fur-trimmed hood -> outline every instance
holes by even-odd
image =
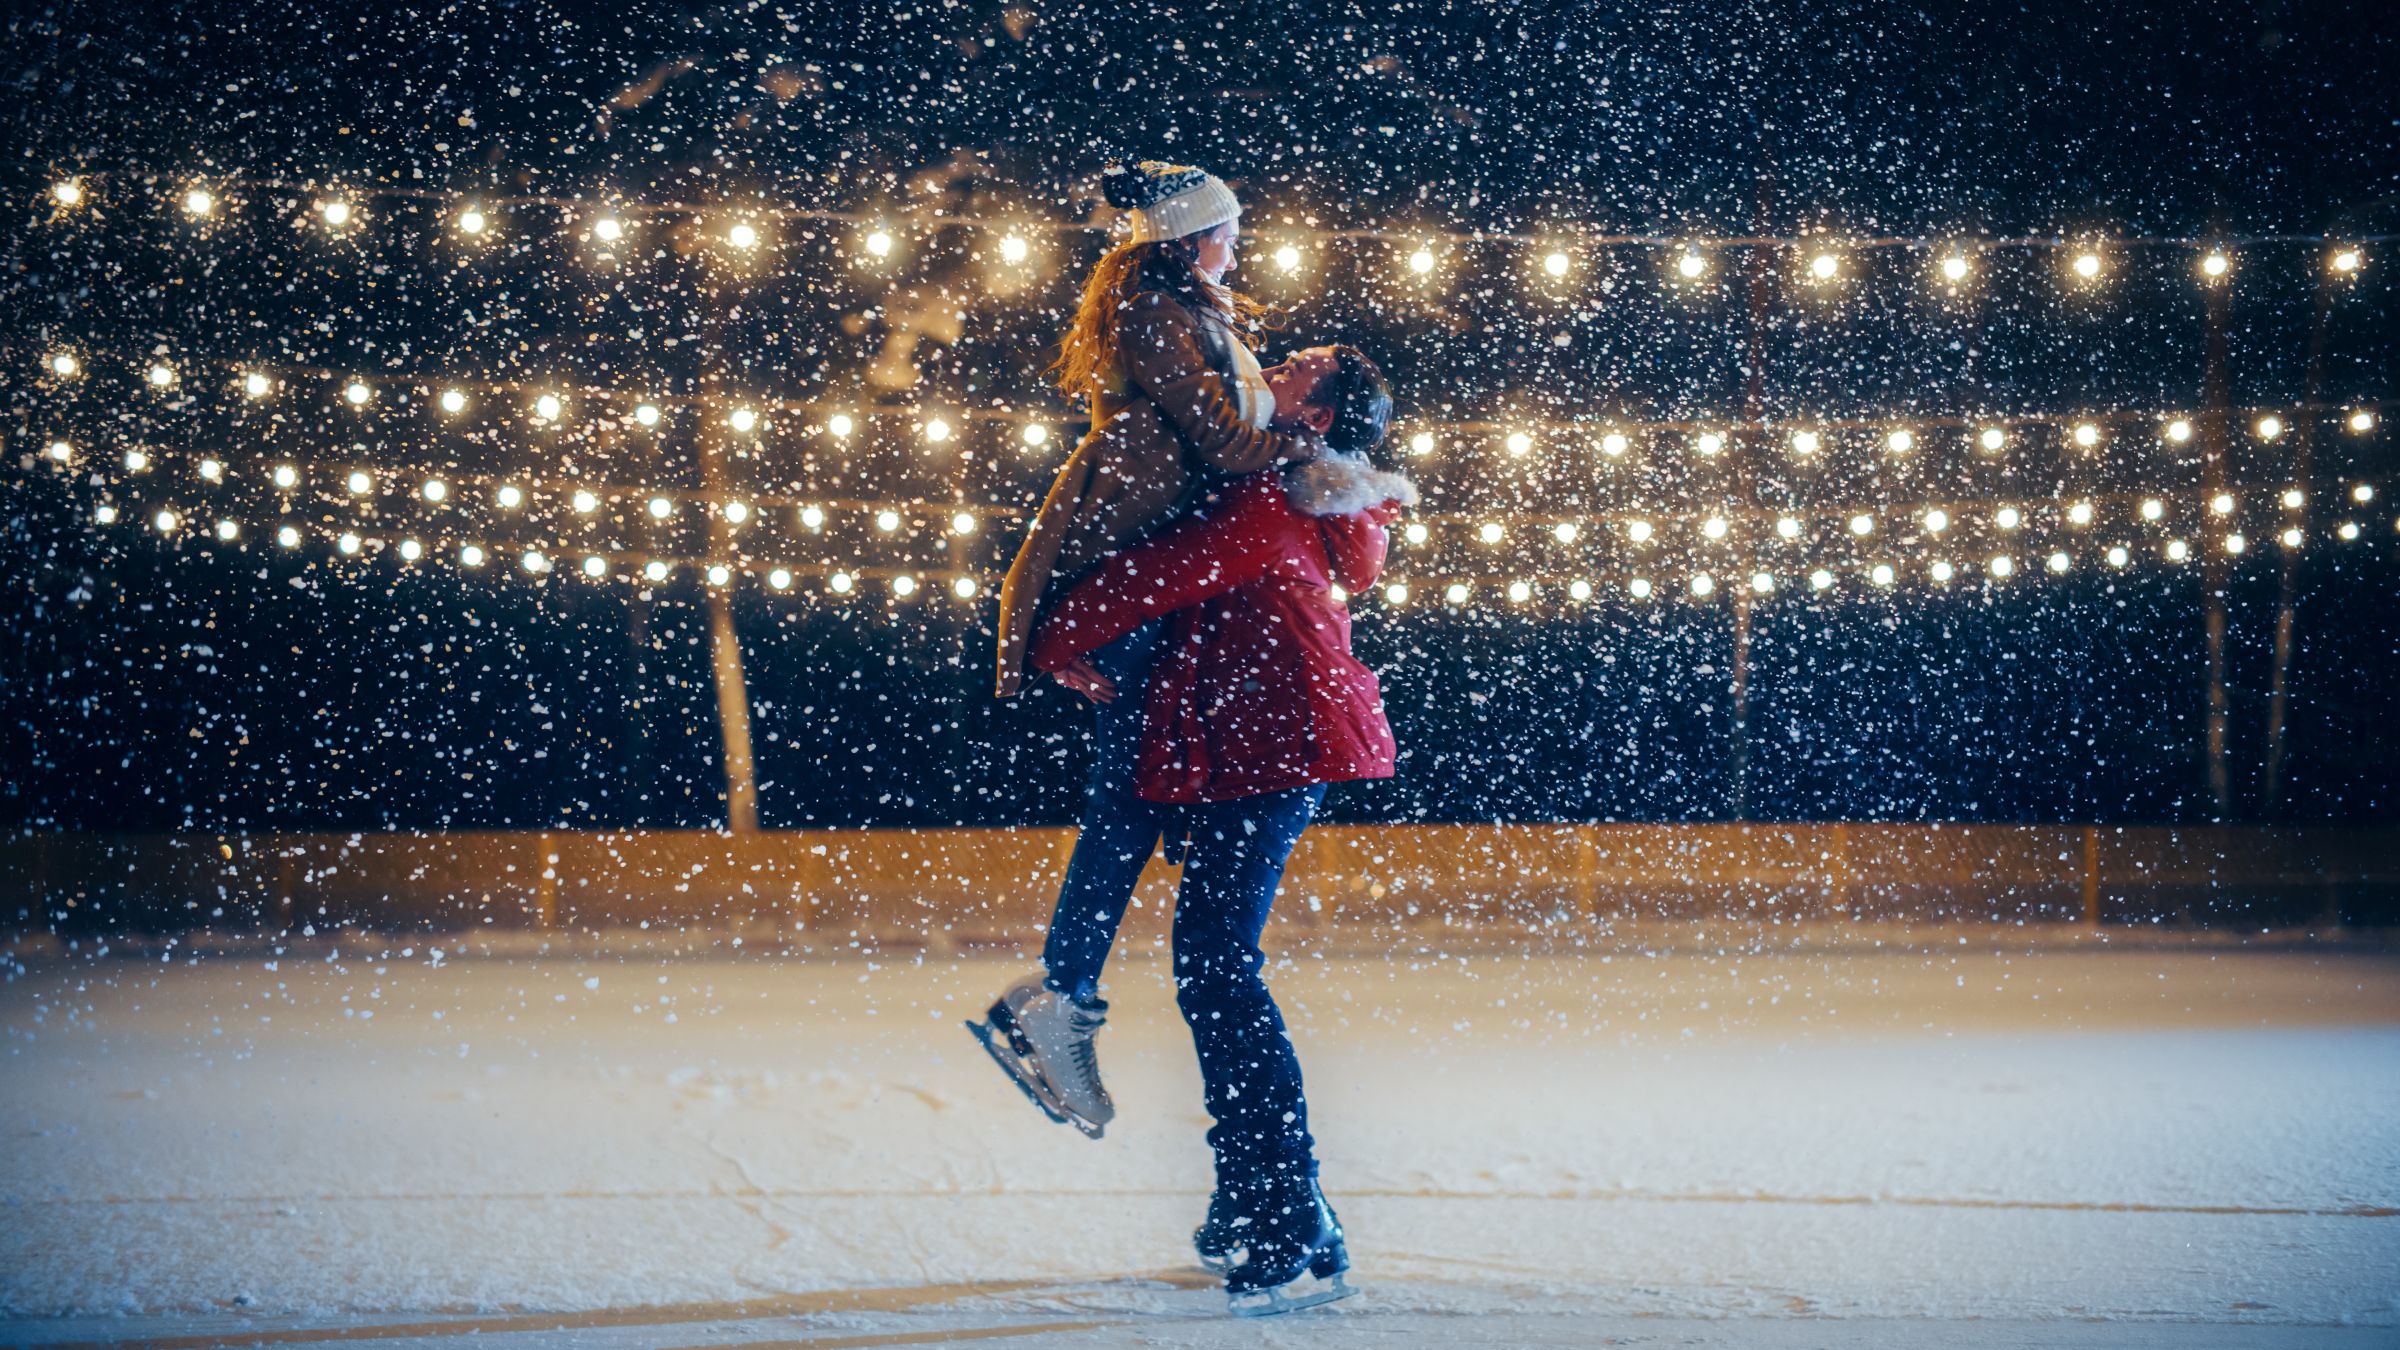
[[[1318,458],[1285,468],[1282,472],[1286,498],[1299,513],[1315,516],[1349,515],[1394,500],[1413,507],[1419,499],[1416,487],[1403,473],[1377,469],[1363,454],[1346,454],[1327,448]]]

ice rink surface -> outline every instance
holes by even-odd
[[[2400,1344],[2400,957],[2348,950],[2149,946],[2038,951],[1994,928],[1878,950],[1619,945],[1570,957],[1417,952],[1285,961],[1272,973],[1306,1067],[1325,1184],[1349,1227],[1360,1299],[1269,1323],[1232,1322],[1186,1245],[1210,1183],[1197,1074],[1161,961],[1139,949],[1114,967],[1100,1057],[1121,1115],[1096,1143],[1036,1115],[961,1029],[1027,959],[859,953],[840,960],[548,952],[375,939],[208,956],[34,957],[0,988],[0,1344],[300,1344],[371,1337],[392,1345],[879,1346],[994,1339],[1021,1345],[2351,1346]]]

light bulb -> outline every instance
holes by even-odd
[[[272,480],[278,489],[289,489],[296,485],[299,476],[295,467],[287,464],[277,466],[272,472]]]
[[[2336,251],[2332,256],[2331,265],[2334,271],[2345,274],[2354,272],[2362,265],[2363,257],[2359,250],[2352,248],[2345,248]]]
[[[1410,447],[1413,454],[1420,456],[1431,454],[1436,447],[1436,439],[1432,433],[1427,431],[1420,431],[1413,434],[1410,440]]]
[[[2180,443],[2188,442],[2194,433],[2191,424],[2187,419],[2178,418],[2169,422],[2166,429],[2166,436],[2171,442]]]
[[[1890,564],[1878,563],[1871,568],[1869,575],[1871,582],[1880,587],[1889,587],[1896,582],[1896,571]]]
[[[1770,573],[1763,572],[1755,572],[1750,579],[1750,585],[1753,592],[1759,594],[1771,594],[1775,588],[1774,580]]]
[[[461,232],[470,236],[482,233],[486,226],[486,218],[480,210],[470,208],[461,212],[456,223]]]
[[[47,445],[45,452],[49,458],[58,463],[68,463],[73,455],[73,448],[70,442],[58,438]]]
[[[1954,569],[1951,563],[1944,560],[1937,560],[1930,565],[1928,570],[1930,578],[1938,583],[1946,583],[1954,577]]]
[[[770,570],[767,579],[771,587],[777,590],[784,590],[789,588],[792,582],[792,575],[788,569],[778,567]]]
[[[244,389],[247,396],[255,399],[266,397],[271,390],[271,382],[265,374],[257,372],[250,372],[244,376]]]
[[[662,560],[651,560],[644,566],[644,575],[649,581],[658,582],[666,580],[671,572],[670,566]]]
[[[1712,516],[1705,521],[1702,528],[1703,534],[1711,540],[1721,540],[1725,538],[1729,528],[1728,524],[1722,517]]]
[[[1963,281],[1969,273],[1969,264],[1963,256],[1953,255],[1944,259],[1941,265],[1942,274],[1945,280],[1954,283]]]
[[[1797,539],[1802,531],[1801,522],[1796,518],[1789,516],[1778,517],[1776,525],[1776,532],[1779,537],[1788,540]]]
[[[1452,583],[1445,589],[1445,599],[1451,604],[1455,605],[1465,603],[1469,595],[1469,589],[1464,583]]]
[[[953,581],[952,590],[955,596],[961,599],[970,599],[977,593],[978,584],[972,577],[960,576]]]
[[[463,411],[466,405],[466,398],[463,391],[453,388],[443,392],[440,397],[440,407],[447,413],[455,414]]]
[[[2355,521],[2344,521],[2337,529],[2338,536],[2345,541],[2354,541],[2360,536],[2360,528]]]
[[[2305,503],[2305,495],[2301,489],[2294,487],[2286,490],[2281,497],[2282,504],[2288,509],[2300,509]]]
[[[148,454],[140,449],[128,449],[124,457],[124,463],[127,470],[133,472],[141,472],[148,469],[150,462]]]
[[[439,479],[429,479],[422,484],[420,491],[425,500],[438,503],[444,500],[448,493],[447,483]]]
[[[924,436],[928,442],[939,443],[948,440],[952,432],[950,424],[943,418],[935,417],[927,420],[924,426]]]
[[[1819,253],[1811,260],[1810,269],[1813,276],[1819,280],[1831,280],[1839,271],[1839,260],[1831,253]]]
[[[340,552],[346,555],[355,555],[360,552],[362,544],[361,537],[354,533],[344,532],[337,540],[337,547]]]
[[[2164,504],[2162,500],[2155,498],[2149,498],[2141,502],[2140,513],[2145,520],[2157,521],[2163,518],[2164,510]]]
[[[1275,251],[1273,257],[1279,269],[1286,273],[1292,273],[1298,269],[1302,261],[1301,251],[1294,246],[1287,244],[1278,247]]]
[[[813,532],[822,530],[824,521],[824,513],[820,507],[813,505],[802,507],[799,517],[803,527]]]
[[[1523,603],[1531,597],[1531,586],[1523,580],[1516,580],[1509,583],[1507,590],[1508,599],[1516,603]]]
[[[522,504],[523,498],[522,490],[513,485],[504,485],[496,491],[496,504],[505,509],[513,509]]]
[[[728,424],[736,433],[749,433],[756,428],[758,420],[756,412],[747,408],[737,408],[728,416]]]
[[[1569,592],[1571,598],[1579,602],[1589,600],[1592,594],[1592,587],[1589,581],[1578,577],[1570,583]]]
[[[1678,257],[1677,270],[1684,279],[1696,279],[1702,276],[1707,268],[1707,260],[1699,253],[1687,250]]]
[[[655,404],[644,403],[637,406],[634,412],[636,423],[646,428],[657,426],[661,419],[661,411]]]
[[[954,514],[951,521],[951,527],[954,534],[963,536],[975,533],[979,523],[976,516],[969,512],[961,511]]]
[[[1428,537],[1429,533],[1428,527],[1422,522],[1412,522],[1404,528],[1404,536],[1409,544],[1423,544]]]
[[[351,381],[345,388],[345,396],[348,402],[354,406],[362,406],[372,398],[372,389],[363,382]]]
[[[1561,544],[1572,544],[1576,542],[1579,536],[1579,526],[1572,522],[1561,522],[1554,527],[1554,536]]]
[[[2055,551],[2048,556],[2045,567],[2053,574],[2062,574],[2068,571],[2071,565],[2071,559],[2065,551]]]
[[[1628,590],[1636,599],[1647,599],[1653,594],[1653,587],[1651,582],[1644,578],[1635,577],[1628,584]]]
[[[1503,528],[1498,522],[1484,522],[1478,529],[1478,536],[1484,544],[1494,544],[1500,542],[1505,534]]]
[[[1978,438],[1980,446],[1985,452],[1996,452],[2004,448],[2006,441],[2005,432],[1998,427],[1984,429]]]
[[[1692,595],[1704,597],[1713,593],[1716,585],[1714,578],[1708,572],[1697,573],[1690,579],[1689,586]]]
[[[2223,546],[2226,552],[2231,555],[2238,555],[2246,551],[2247,541],[2245,536],[2238,532],[2229,534],[2223,540]]]
[[[2111,567],[2125,567],[2130,561],[2130,551],[2122,545],[2113,545],[2107,550],[2106,558]]]
[[[828,588],[837,593],[846,594],[853,589],[854,581],[849,573],[842,571],[836,571],[828,579]]]
[[[1872,514],[1860,513],[1851,517],[1848,524],[1851,532],[1857,536],[1866,536],[1873,533],[1875,524]]]
[[[2014,530],[2022,524],[2022,513],[2014,506],[2003,506],[1995,513],[1994,522],[2001,530]]]
[[[2376,423],[2375,414],[2364,409],[2352,412],[2347,419],[2347,426],[2351,431],[2362,433],[2372,430]]]
[[[1409,266],[1416,273],[1420,275],[1429,274],[1433,269],[1436,261],[1433,254],[1427,249],[1419,248],[1410,255]]]
[[[1029,246],[1026,240],[1012,234],[1001,239],[999,249],[1003,261],[1012,265],[1024,262],[1029,254]]]
[[[397,548],[403,560],[410,562],[418,561],[423,555],[423,545],[415,539],[404,539]]]
[[[577,490],[573,495],[571,502],[573,509],[579,514],[590,514],[596,511],[600,503],[597,495],[587,490]]]
[[[1818,432],[1811,430],[1803,430],[1793,434],[1791,438],[1791,446],[1796,453],[1805,454],[1814,454],[1821,448],[1821,438]]]
[[[2354,486],[2351,494],[2354,501],[2361,504],[2371,503],[2375,495],[2375,490],[2371,484],[2361,483]]]
[[[77,179],[63,179],[54,184],[52,190],[54,198],[60,205],[71,207],[78,205],[84,200],[85,192]]]
[[[277,534],[277,541],[280,546],[287,548],[297,547],[300,543],[302,538],[301,533],[296,527],[287,525],[279,527]]]
[[[886,509],[878,512],[876,519],[877,528],[881,531],[887,533],[896,531],[900,524],[900,517],[896,511]]]
[[[2090,524],[2094,515],[2094,508],[2090,502],[2077,502],[2068,507],[2067,518],[2071,525],[2084,526]]]
[[[2189,547],[2186,541],[2179,539],[2175,539],[2167,542],[2164,549],[2165,555],[2170,561],[2182,562],[2189,557]]]
[[[468,567],[479,567],[486,561],[485,551],[477,545],[469,544],[462,547],[460,557],[462,564]]]
[[[1623,433],[1611,432],[1602,436],[1601,445],[1604,454],[1614,457],[1623,455],[1629,447],[1629,440]]]
[[[600,217],[593,222],[592,231],[595,237],[605,242],[614,242],[622,238],[623,228],[620,222],[612,217]]]
[[[346,483],[349,491],[355,494],[365,494],[372,490],[373,478],[365,471],[353,471],[347,477]]]
[[[1886,436],[1887,449],[1894,453],[1907,453],[1913,449],[1914,442],[1913,433],[1906,429],[1895,429]]]
[[[2220,278],[2226,274],[2230,266],[2229,260],[2222,252],[2212,251],[2201,261],[2201,269],[2208,278]]]
[[[197,464],[198,475],[204,480],[213,483],[222,481],[224,470],[223,462],[213,458],[202,458]]]
[[[147,379],[152,386],[162,388],[173,385],[176,380],[176,372],[171,367],[161,362],[154,363],[148,368]]]
[[[1636,519],[1629,522],[1627,526],[1628,537],[1635,543],[1645,542],[1653,538],[1654,528],[1648,520]]]
[[[597,578],[605,576],[607,571],[607,563],[603,557],[596,555],[589,555],[582,561],[582,570],[588,577]]]
[[[745,523],[750,515],[750,508],[744,501],[727,501],[722,508],[722,516],[729,524],[738,525]]]
[[[665,496],[654,496],[647,502],[647,509],[652,518],[664,520],[673,514],[674,503]]]
[[[895,596],[906,597],[912,595],[917,588],[917,581],[912,575],[902,574],[892,579],[891,588]]]
[[[865,245],[869,253],[878,258],[889,256],[893,246],[893,238],[887,231],[880,229],[872,230],[866,237]]]
[[[2279,417],[2272,415],[2261,417],[2255,424],[2255,431],[2260,439],[2271,441],[2280,436],[2285,426]]]
[[[1724,436],[1715,432],[1703,432],[1695,442],[1697,452],[1703,456],[1713,456],[1721,452],[1724,447]]]
[[[214,529],[215,537],[221,541],[228,542],[236,540],[239,536],[239,526],[236,521],[229,519],[220,519],[216,524]]]
[[[536,415],[542,420],[553,421],[559,418],[563,411],[563,402],[556,394],[544,393],[537,398],[535,406]]]
[[[2084,252],[2075,257],[2073,265],[2075,273],[2080,277],[2087,279],[2097,277],[2101,269],[2101,259],[2096,253]]]
[[[2096,424],[2089,422],[2076,424],[2072,433],[2073,442],[2080,448],[2090,448],[2096,446],[2099,440],[2099,429]]]
[[[2005,578],[2013,574],[2015,567],[2014,560],[2010,555],[2002,554],[1991,558],[1988,569],[1993,576]]]
[[[732,576],[731,569],[723,564],[711,564],[706,570],[706,575],[710,584],[717,586],[723,586],[729,583]]]
[[[320,204],[319,209],[322,218],[329,227],[338,228],[347,224],[351,218],[352,208],[346,201],[332,200]]]
[[[2219,493],[2212,497],[2210,504],[2211,511],[2218,515],[2228,515],[2232,513],[2236,505],[2234,497],[2228,493]]]
[[[1811,571],[1809,579],[1812,589],[1821,591],[1828,589],[1833,585],[1835,580],[1834,576],[1828,569],[1818,568]]]
[[[746,250],[755,246],[759,240],[756,229],[747,222],[734,224],[728,231],[727,239],[734,247]]]
[[[1049,429],[1044,423],[1028,423],[1023,429],[1021,434],[1023,443],[1030,447],[1040,447],[1048,441]]]
[[[1928,533],[1939,534],[1947,528],[1950,520],[1945,511],[1937,508],[1925,511],[1923,518],[1924,527]]]
[[[1527,454],[1532,447],[1532,438],[1526,432],[1516,431],[1508,434],[1505,441],[1507,451],[1511,456],[1521,457]]]
[[[1563,252],[1553,252],[1547,254],[1543,261],[1544,271],[1552,278],[1563,277],[1570,268],[1570,260]]]
[[[539,550],[529,550],[523,554],[521,561],[524,570],[530,573],[539,573],[548,569],[550,565],[549,561]]]
[[[73,353],[61,352],[52,356],[49,363],[53,373],[61,377],[72,377],[80,372],[80,364],[78,359]]]
[[[187,192],[183,200],[183,207],[187,214],[196,217],[204,217],[210,214],[215,206],[215,199],[211,193],[203,189],[196,188]]]
[[[2280,536],[2280,541],[2285,548],[2298,548],[2303,541],[2302,531],[2296,527],[2287,527]]]
[[[1386,603],[1395,606],[1404,605],[1410,596],[1410,588],[1404,583],[1393,583],[1385,587],[1383,595]]]

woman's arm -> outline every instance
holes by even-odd
[[[1035,632],[1027,663],[1043,672],[1056,672],[1074,658],[1101,647],[1149,619],[1224,594],[1263,575],[1276,560],[1286,533],[1276,527],[1291,516],[1279,483],[1272,473],[1255,475],[1229,487],[1217,509],[1189,516],[1149,539],[1104,561],[1064,596]]]
[[[1208,363],[1191,310],[1163,292],[1145,291],[1132,301],[1119,333],[1119,353],[1131,381],[1149,398],[1195,456],[1229,475],[1247,474],[1280,462],[1296,462],[1314,457],[1314,446],[1295,436],[1256,428],[1241,417],[1238,401],[1223,377]]]

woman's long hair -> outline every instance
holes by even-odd
[[[1206,230],[1181,238],[1119,243],[1096,261],[1086,279],[1077,311],[1061,342],[1060,355],[1045,371],[1069,401],[1080,404],[1091,395],[1103,373],[1118,367],[1121,314],[1139,292],[1162,290],[1197,314],[1212,313],[1239,332],[1275,326],[1277,310],[1245,294],[1209,280],[1196,268],[1197,241]]]

